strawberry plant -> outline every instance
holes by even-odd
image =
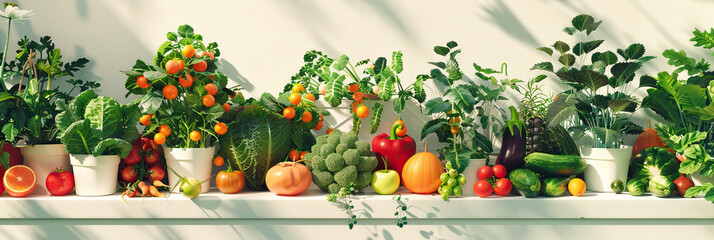
[[[168,147],[175,148],[195,148],[210,147],[214,145],[218,136],[226,132],[226,125],[216,120],[230,108],[229,97],[237,93],[227,88],[227,77],[217,70],[216,62],[220,52],[216,43],[203,44],[203,35],[194,33],[194,29],[188,25],[183,25],[178,28],[178,32],[171,32],[167,33],[167,40],[158,49],[151,65],[139,59],[130,70],[122,71],[127,77],[125,88],[130,91],[126,95],[133,94],[141,96],[138,101],[145,115],[140,120],[141,124],[146,125],[145,134],[156,132],[162,126],[164,130],[154,134],[154,140],[159,144],[164,144]]]
[[[358,133],[363,119],[371,115],[372,117],[369,124],[371,133],[375,133],[380,124],[385,102],[392,101],[394,110],[399,116],[404,111],[407,101],[423,102],[426,96],[423,86],[423,79],[417,79],[416,83],[404,86],[399,75],[403,69],[402,52],[398,51],[392,53],[391,63],[384,57],[380,57],[373,61],[366,59],[352,64],[347,55],[342,55],[336,59],[331,58],[321,52],[313,50],[306,53],[303,58],[305,62],[298,73],[291,78],[291,82],[285,86],[285,92],[291,92],[299,83],[316,101],[322,94],[326,103],[335,108],[346,100],[350,101],[353,114],[353,131]],[[369,101],[374,101],[374,107],[370,109],[365,103]],[[358,67],[362,67],[362,71],[357,71]]]

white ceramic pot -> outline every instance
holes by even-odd
[[[584,173],[584,180],[588,190],[598,192],[613,192],[609,185],[616,179],[626,182],[629,165],[629,161],[632,151],[632,146],[623,146],[620,148],[594,148],[587,146],[583,146],[581,149],[581,154],[588,164],[587,168]]]
[[[215,147],[207,148],[189,148],[185,149],[177,148],[171,148],[163,147],[165,159],[166,157],[167,166],[183,177],[192,177],[198,179],[199,181],[203,181],[211,177],[212,162],[215,152]],[[175,192],[179,192],[179,188],[173,188],[178,181],[179,177],[169,170],[168,172],[169,180],[169,184],[174,191]],[[210,190],[210,181],[207,181],[202,184],[202,193]]]
[[[466,178],[466,183],[462,187],[463,192],[462,196],[475,196],[475,193],[473,189],[475,184],[478,179],[477,174],[478,169],[486,165],[487,159],[483,158],[484,159],[471,159],[468,166],[463,173]]]
[[[37,187],[34,192],[45,195],[49,194],[46,188],[46,179],[49,174],[57,169],[62,169],[68,171],[72,171],[69,158],[69,154],[67,154],[62,144],[38,144],[36,145],[20,147],[26,165],[34,171],[37,177]]]
[[[70,154],[70,162],[72,166],[75,180],[75,190],[78,196],[97,196],[110,195],[116,193],[117,189],[117,181],[118,167],[121,160],[118,155],[104,155],[96,157],[92,155],[80,155]]]

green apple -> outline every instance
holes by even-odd
[[[195,178],[185,178],[180,186],[179,190],[182,194],[188,198],[193,199],[197,197],[201,192],[202,188],[201,184],[199,180]]]
[[[378,170],[374,172],[372,177],[371,184],[372,188],[374,189],[376,193],[385,195],[394,193],[398,188],[400,184],[400,178],[398,173],[394,170],[390,170],[384,169],[386,170]]]

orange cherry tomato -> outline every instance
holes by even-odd
[[[358,107],[357,108],[355,112],[356,114],[359,118],[365,118],[369,116],[369,108],[366,106],[362,105]]]
[[[355,102],[356,101],[358,102],[363,100],[363,94],[360,92],[356,92],[353,94],[353,98]]]
[[[178,80],[180,86],[187,88],[191,86],[193,82],[193,81],[187,78],[179,77]],[[187,75],[188,78],[191,75]]]
[[[174,74],[179,72],[180,70],[180,63],[176,60],[169,60],[165,65],[165,69],[168,74]]]
[[[291,93],[289,97],[289,102],[294,105],[298,105],[302,100],[301,98],[301,94],[299,93]]]
[[[155,133],[153,139],[155,143],[160,145],[165,143],[166,139],[166,135],[162,133]]]
[[[291,161],[296,161],[300,159],[300,153],[296,150],[294,149],[290,151],[288,156]]]
[[[190,139],[193,141],[199,141],[201,138],[201,133],[199,131],[195,130],[191,132],[190,133]]]
[[[294,118],[296,114],[294,108],[292,107],[288,107],[284,109],[283,112],[284,117],[288,119],[292,119]]]
[[[335,130],[333,129],[328,129],[327,131],[326,129],[326,134],[329,134],[333,132]]]
[[[313,102],[315,101],[315,98],[313,94],[309,93],[308,93],[304,95],[304,98],[309,100]]]
[[[162,133],[165,137],[170,135],[172,132],[171,128],[168,126],[164,124],[159,127],[159,133]]]
[[[178,95],[178,89],[173,85],[168,85],[163,88],[162,92],[165,98],[170,99],[168,100],[175,99]]]
[[[217,166],[222,166],[224,163],[224,158],[221,156],[216,156],[213,161],[214,165]]]
[[[348,87],[348,91],[351,92],[357,92],[359,88],[358,84],[354,83],[352,85],[351,83]]]
[[[148,114],[143,116],[140,118],[140,123],[145,126],[149,125],[150,124],[150,120],[153,116],[152,114]]]
[[[204,95],[202,99],[203,104],[208,107],[212,107],[215,103],[215,98],[211,95]]]
[[[300,159],[304,159],[304,156],[309,152],[305,151],[302,151],[300,154]]]
[[[312,121],[312,113],[309,111],[305,111],[304,113],[303,111],[302,119],[300,119],[304,122],[308,122]]]
[[[228,130],[228,128],[226,124],[222,122],[218,122],[214,127],[214,131],[219,135],[224,135]]]
[[[294,85],[293,84],[292,91],[293,93],[297,93],[304,92],[305,90],[305,89],[302,84],[298,83]]]
[[[195,48],[191,45],[185,45],[182,51],[183,56],[187,58],[192,58],[195,54]]]
[[[222,106],[224,110],[224,112],[226,112],[230,111],[231,107],[228,103],[224,103],[223,105],[222,103]]]
[[[199,71],[197,72],[202,72],[206,70],[208,66],[206,61],[202,61],[193,65],[194,70]]]
[[[323,126],[323,121],[319,121],[314,129],[315,130],[321,130]]]
[[[209,56],[210,59],[213,60],[214,60],[214,56],[215,57],[213,52],[205,52],[202,54]]]
[[[142,75],[142,76],[137,77],[137,86],[138,86],[143,89],[145,89],[151,86],[152,85],[148,84],[146,77]]]
[[[212,83],[209,83],[204,86],[204,87],[207,92],[211,95],[215,95],[218,91],[217,87],[216,85]]]
[[[177,61],[179,64],[179,70],[181,71],[185,69],[185,62],[182,60],[177,60]]]

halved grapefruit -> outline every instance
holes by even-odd
[[[18,165],[8,168],[3,177],[3,184],[6,190],[10,196],[15,197],[24,197],[29,195],[35,189],[36,185],[36,176],[33,170],[26,166],[22,165]]]

